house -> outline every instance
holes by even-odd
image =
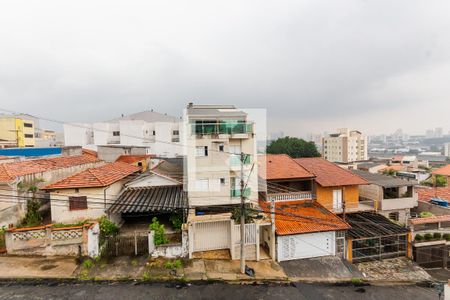
[[[135,166],[140,167],[142,172],[144,172],[152,168],[152,164],[151,159],[154,156],[150,155],[120,155],[116,160],[116,162],[122,162],[134,165]]]
[[[52,221],[58,223],[71,223],[88,219],[96,219],[106,214],[108,208],[113,203],[127,181],[130,180],[131,175],[138,173],[140,168],[123,162],[107,163],[102,166],[85,170],[43,187],[42,189],[50,193],[51,217]]]
[[[367,141],[367,137],[360,132],[355,130],[350,131],[348,128],[338,129],[337,133],[330,134],[324,137],[322,145],[322,154],[325,159],[332,162],[348,163],[350,162],[367,160],[368,156]]]
[[[354,174],[350,171],[342,168],[333,163],[321,158],[299,158],[294,160],[306,170],[315,175],[313,191],[316,195],[317,201],[326,208],[336,213],[345,213],[365,211],[375,211],[374,202],[366,199],[360,199],[359,194],[359,186],[369,184],[366,180]]]
[[[84,123],[64,124],[64,131],[65,145],[70,146],[86,146],[90,147],[114,145],[144,147],[148,150],[144,154],[153,153],[159,156],[170,157],[175,157],[182,154],[182,148],[180,142],[182,122],[179,118],[152,111],[144,111],[117,118],[107,121],[88,124]]]
[[[11,224],[16,224],[24,215],[26,211],[26,201],[32,194],[27,190],[32,187],[41,187],[61,179],[71,174],[90,168],[104,164],[96,158],[91,156],[81,155],[77,156],[58,157],[37,159],[29,159],[22,161],[0,164],[0,226],[5,226]],[[45,206],[48,197],[45,193],[39,192],[37,197]]]
[[[384,169],[387,165],[381,162],[363,162],[365,163],[361,163],[357,164],[357,169],[359,170],[366,171],[372,173],[377,173]]]
[[[407,180],[391,176],[380,174],[376,174],[358,170],[354,170],[353,173],[365,179],[370,184],[366,185],[360,185],[359,190],[360,198],[369,200],[375,202],[376,211],[388,218],[401,224],[407,224],[408,221],[411,215],[411,209],[418,206],[418,196],[414,186],[418,183],[414,180]]]
[[[434,215],[450,215],[450,187],[432,187],[418,186],[416,188],[418,195],[418,207],[414,210],[418,215],[422,212],[428,212]]]
[[[315,182],[315,176],[297,163],[294,159],[285,154],[259,155],[260,199],[259,203],[263,211],[272,217],[273,233],[269,231],[263,231],[262,248],[266,250],[279,261],[283,261],[331,255],[340,255],[344,258],[345,232],[350,226],[316,201],[314,192]]]
[[[444,166],[433,171],[432,174],[433,176],[437,176],[436,175],[445,177],[446,181],[446,185],[448,186],[449,185],[450,173],[450,164]]]
[[[242,193],[247,204],[258,202],[258,166],[256,162],[256,140],[254,134],[254,123],[249,120],[247,113],[230,105],[196,105],[189,103],[185,111],[186,153],[186,177],[185,190],[188,194],[190,208],[187,223],[189,230],[189,254],[191,258],[195,252],[223,249],[230,249],[231,258],[237,258],[240,252],[236,245],[238,238],[233,233],[234,229],[238,226],[232,218],[232,213],[241,204],[241,178],[247,183]],[[255,240],[260,237],[255,230],[259,230],[253,225],[247,224],[256,239],[252,241],[252,257],[257,258],[259,249]],[[241,171],[245,174],[242,178]]]

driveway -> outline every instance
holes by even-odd
[[[75,259],[71,257],[27,257],[5,256],[0,256],[0,278],[72,278],[77,266]]]
[[[288,277],[292,280],[331,281],[348,280],[355,277],[361,278],[362,274],[354,267],[350,264],[338,257],[332,256],[321,257],[279,262]]]

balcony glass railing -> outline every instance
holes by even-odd
[[[242,122],[236,121],[226,121],[222,122],[198,122],[192,125],[192,133],[200,135],[219,134],[241,134],[252,133],[253,127],[251,123]]]
[[[239,189],[232,189],[231,192],[231,197],[241,197],[241,190]],[[249,188],[245,188],[243,191],[243,196],[246,197],[250,196],[251,192],[251,189]]]
[[[229,159],[230,166],[235,167],[240,166],[241,164],[241,160],[240,155],[236,154],[237,155],[231,155]],[[249,155],[245,155],[244,162],[243,160],[244,165],[247,165],[251,163],[251,156]]]

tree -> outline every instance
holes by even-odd
[[[293,158],[310,157],[319,157],[321,156],[313,142],[308,142],[302,139],[297,138],[293,137],[284,137],[271,142],[267,147],[266,152],[269,154],[286,154]]]

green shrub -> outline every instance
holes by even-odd
[[[450,233],[446,233],[444,234],[443,234],[442,238],[446,240],[446,241],[450,241]]]
[[[142,279],[145,281],[149,281],[151,278],[151,277],[150,273],[146,271],[146,272],[143,273]]]
[[[433,233],[433,239],[438,240],[442,239],[442,234],[438,232],[434,232],[436,233]]]
[[[174,268],[174,264],[170,261],[168,261],[164,263],[164,268],[167,269],[172,269]]]
[[[103,236],[112,236],[117,235],[119,231],[119,227],[105,216],[104,216],[99,219],[100,233]]]
[[[421,241],[425,238],[420,234],[417,234],[415,237],[415,241]]]
[[[181,260],[178,259],[174,261],[173,264],[174,268],[177,268],[178,269],[182,267],[182,263]]]
[[[155,216],[152,220],[152,222],[149,226],[150,231],[154,231],[154,243],[155,245],[159,245],[168,243],[168,239],[165,236],[165,228],[163,224],[160,224],[156,217]]]
[[[83,267],[87,269],[90,269],[93,265],[93,261],[89,259],[85,260],[83,263]]]
[[[427,241],[428,241],[432,240],[433,236],[431,233],[427,233],[424,235],[424,239]]]
[[[180,230],[183,223],[182,214],[180,213],[175,213],[171,215],[169,219],[172,224],[174,230]]]
[[[420,214],[420,218],[425,218],[435,216],[430,212],[421,212]]]
[[[27,202],[27,212],[22,222],[21,226],[28,227],[33,227],[42,225],[42,217],[40,213],[39,212],[39,208],[41,207],[41,203],[33,197],[32,199],[28,199]]]

